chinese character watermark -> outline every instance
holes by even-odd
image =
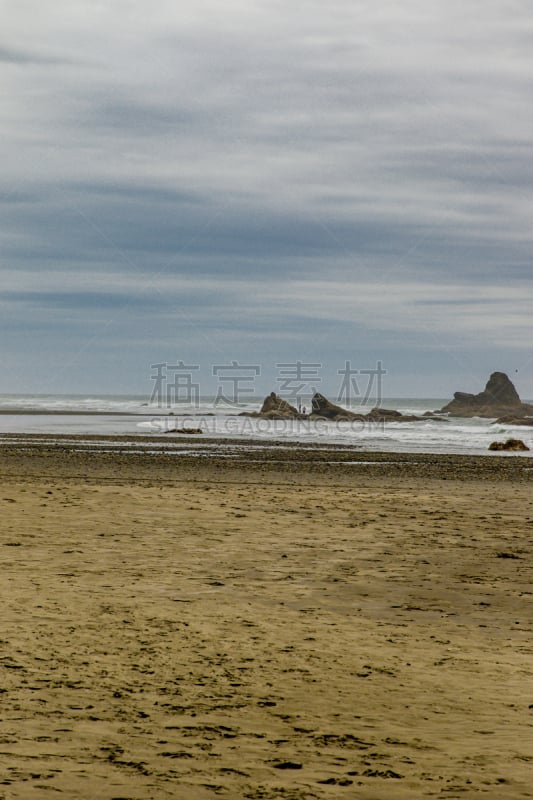
[[[381,361],[377,361],[375,368],[369,369],[358,369],[352,368],[350,361],[345,361],[345,365],[343,369],[337,370],[337,374],[343,377],[337,397],[337,402],[349,405],[356,400],[363,406],[367,405],[371,397],[374,397],[373,403],[376,407],[380,405],[383,397],[383,376],[388,373],[383,367]],[[362,376],[367,376],[364,395],[360,390],[357,380],[357,375]]]
[[[164,362],[151,365],[151,369],[156,371],[150,375],[154,385],[149,403],[154,403],[161,407],[165,405],[170,406],[181,401],[198,407],[200,402],[200,384],[193,381],[193,373],[200,369],[200,365],[186,365],[182,360],[175,364]]]
[[[302,409],[302,403],[305,396],[314,395],[317,390],[317,384],[321,383],[322,379],[318,373],[323,365],[319,362],[313,363],[307,362],[298,361],[290,363],[278,363],[275,365],[278,371],[278,376],[275,381],[279,384],[278,391],[279,396],[288,401],[294,402],[300,412]]]
[[[214,365],[212,368],[212,374],[218,378],[219,385],[217,389],[215,400],[215,405],[222,403],[233,405],[237,405],[255,394],[255,390],[253,384],[256,378],[261,375],[261,367],[258,365],[244,365],[234,360],[230,364]]]
[[[182,403],[198,408],[202,397],[197,373],[200,369],[199,364],[187,364],[181,360],[174,363],[164,362],[151,364],[153,386],[150,401],[161,407]],[[212,365],[211,373],[217,380],[217,385],[214,405],[224,404],[233,406],[253,401],[256,394],[255,381],[263,373],[260,365],[230,360],[232,362]],[[380,406],[383,396],[383,378],[387,373],[380,360],[372,369],[355,369],[347,359],[343,368],[336,371],[340,381],[336,401],[349,407],[355,404],[366,406],[371,401],[376,406]],[[317,392],[317,386],[323,382],[320,373],[324,366],[319,362],[306,362],[298,360],[293,362],[282,362],[274,364],[277,370],[277,394],[283,399],[297,406],[298,411],[306,413],[304,402]]]

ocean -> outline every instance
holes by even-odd
[[[527,457],[533,454],[533,428],[498,424],[490,420],[478,418],[467,419],[449,418],[443,422],[430,419],[418,422],[388,423],[265,420],[239,416],[242,411],[257,411],[261,404],[258,400],[233,406],[216,404],[213,397],[202,398],[197,406],[177,404],[165,409],[140,395],[0,395],[0,434],[36,434],[59,435],[121,435],[135,440],[139,436],[158,436],[175,427],[199,427],[205,436],[236,441],[252,438],[259,440],[354,445],[363,450],[374,451],[473,454],[488,454],[488,446],[493,441],[512,437],[522,439],[532,450],[520,455]],[[380,404],[384,408],[396,409],[404,413],[421,415],[425,412],[439,410],[450,398],[387,398]],[[371,409],[352,404],[351,410],[366,413]],[[173,436],[169,435],[169,447],[174,447]],[[502,457],[500,452],[491,457]]]

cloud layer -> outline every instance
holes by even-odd
[[[1,10],[0,63],[3,89],[2,290],[3,391],[149,390],[149,363],[180,358],[206,364],[239,358],[271,363],[293,357],[333,364],[348,358],[364,366],[381,357],[391,377],[391,393],[447,394],[458,386],[477,389],[492,369],[520,370],[522,394],[533,396],[531,267],[533,150],[531,89],[533,12],[526,2],[442,3],[292,2],[177,3],[100,2],[45,0],[39,4],[6,0]]]

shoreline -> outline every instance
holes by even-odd
[[[177,415],[173,414],[155,417],[151,414],[128,412],[49,411],[43,414],[29,410],[18,416],[4,410],[0,414],[0,435],[4,441],[8,438],[38,436],[51,438],[106,439],[111,436],[138,443],[143,448],[145,440],[162,441],[161,436],[170,443],[190,438],[190,442],[203,442],[202,447],[228,443],[245,446],[256,441],[275,447],[281,441],[286,446],[305,448],[310,443],[339,447],[347,446],[356,450],[364,448],[370,453],[422,454],[427,455],[438,454],[462,457],[466,455],[485,456],[491,443],[512,438],[521,439],[531,449],[522,456],[533,458],[533,428],[502,426],[482,420],[465,420],[449,419],[445,424],[433,425],[432,421],[408,423],[358,421],[354,422],[335,422],[324,420],[270,420],[256,419],[238,414],[219,416],[209,413]],[[191,434],[194,429],[200,430],[202,435]]]
[[[233,475],[237,481],[248,476],[256,481],[273,479],[293,482],[351,482],[354,478],[370,480],[408,480],[412,478],[432,480],[533,482],[533,463],[529,454],[491,452],[481,455],[466,455],[364,450],[353,444],[306,443],[255,439],[240,440],[185,435],[141,436],[66,434],[0,434],[0,477],[25,471],[34,476],[52,474],[68,478],[69,469],[97,477],[110,472],[116,479],[122,473],[127,480],[201,480],[204,473],[217,478],[222,470],[228,481]]]

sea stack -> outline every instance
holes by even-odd
[[[490,377],[483,391],[477,394],[473,394],[461,392],[455,392],[454,399],[443,408],[441,412],[460,417],[472,417],[497,418],[507,416],[523,417],[533,412],[533,407],[522,402],[513,384],[507,375],[502,372],[493,372]]]
[[[299,410],[275,393],[271,392],[265,399],[259,412],[243,412],[238,416],[256,417],[273,420],[302,419],[306,418],[306,415],[302,414]]]

